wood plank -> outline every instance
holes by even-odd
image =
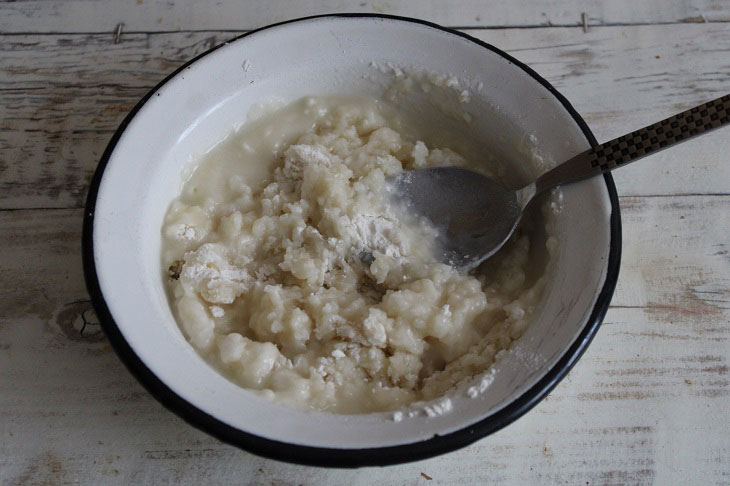
[[[537,71],[563,93],[588,123],[600,143],[647,125],[704,102],[730,93],[730,29],[720,25],[674,25],[592,29],[586,34],[576,34],[566,29],[544,30],[539,37],[531,38],[516,30],[469,32],[497,46],[505,46],[508,51]],[[727,127],[656,155],[613,173],[620,195],[730,194],[730,167],[724,154],[730,152],[730,138]]]
[[[187,32],[163,34],[128,34],[120,44],[114,44],[110,35],[31,35],[3,36],[0,45],[0,145],[0,208],[81,207],[89,179],[112,132],[140,97],[175,67],[234,34],[222,32]],[[573,28],[515,29],[469,32],[517,55],[556,85],[584,115],[600,140],[609,139],[721,94],[726,88],[730,67],[730,30],[719,24],[672,25],[593,28],[586,34]],[[627,195],[656,195],[712,193],[730,194],[730,166],[722,155],[730,151],[730,138],[718,131],[615,173],[620,193]]]
[[[722,480],[728,469],[728,415],[727,343],[703,339],[689,343],[658,336],[666,325],[665,316],[658,317],[643,309],[611,310],[606,323],[582,361],[548,398],[513,425],[459,452],[420,462],[387,468],[371,468],[356,472],[301,467],[262,459],[222,444],[189,426],[165,410],[136,383],[104,343],[69,340],[51,325],[28,319],[6,321],[0,335],[6,347],[0,350],[0,406],[0,476],[6,484],[199,484],[211,482],[246,484],[417,484],[423,471],[438,484],[489,484],[500,481],[509,484],[641,484],[714,483]]]
[[[730,231],[730,196],[623,197],[625,242],[623,270],[613,305],[598,336],[578,365],[548,398],[518,422],[460,452],[412,464],[354,472],[301,467],[262,459],[222,444],[183,423],[151,398],[121,365],[100,332],[83,287],[79,247],[82,210],[0,211],[0,284],[7,290],[0,295],[0,482],[12,484],[199,484],[209,482],[255,484],[426,484],[422,471],[438,484],[539,483],[641,484],[712,483],[722,481],[730,466],[730,419],[726,413],[730,391],[728,364],[730,360],[730,268],[725,237]]]
[[[730,243],[726,240],[730,230],[730,196],[670,196],[666,197],[622,197],[620,201],[622,210],[624,248],[621,274],[612,305],[618,307],[651,308],[657,312],[676,311],[701,321],[707,316],[723,315],[730,307]],[[0,266],[3,270],[0,283],[6,290],[0,294],[0,319],[17,319],[34,316],[47,320],[60,313],[68,306],[87,299],[81,268],[81,220],[83,211],[79,209],[21,210],[0,212]]]
[[[693,317],[702,328],[704,316],[723,315],[730,307],[730,243],[727,236],[730,232],[729,196],[706,196],[686,197],[675,196],[671,197],[624,197],[620,198],[623,230],[623,249],[621,274],[612,305],[624,307],[649,307],[660,312],[671,310]]]
[[[0,403],[0,484],[274,484],[278,485],[377,484],[730,484],[730,377],[730,262],[727,236],[730,232],[730,165],[726,161],[730,139],[720,131],[614,173],[621,197],[624,239],[622,269],[613,304],[594,342],[568,377],[531,412],[507,428],[463,450],[426,461],[394,467],[344,471],[296,466],[262,459],[223,444],[189,426],[158,404],[126,371],[102,335],[83,285],[80,254],[81,208],[89,178],[108,139],[125,114],[148,89],[189,58],[243,30],[294,17],[336,11],[365,11],[419,16],[445,25],[479,28],[468,32],[507,50],[536,69],[562,91],[586,119],[599,140],[608,139],[728,91],[730,72],[730,4],[724,0],[594,0],[438,1],[290,0],[246,3],[144,0],[24,0],[0,3],[0,249]],[[120,21],[125,24],[120,44],[113,44],[113,30]],[[585,11],[591,27],[586,34],[578,27]]]
[[[500,0],[460,0],[458,7],[438,0],[365,1],[359,0],[282,0],[274,2],[249,2],[245,8],[235,2],[200,2],[193,0],[170,2],[143,0],[125,2],[92,0],[43,0],[0,3],[0,32],[36,33],[41,32],[112,32],[118,23],[124,23],[126,31],[151,32],[189,30],[248,30],[298,17],[339,12],[380,13],[418,17],[447,26],[467,27],[572,26],[581,25],[581,13],[586,12],[590,25],[633,24],[683,22],[730,21],[730,4],[721,0],[697,0],[690,3],[682,0],[661,0],[637,2],[629,0],[615,0],[608,2],[597,0],[564,0],[558,3],[548,0],[518,0],[509,2],[509,8]]]
[[[88,183],[108,141],[120,122],[146,92],[186,60],[225,40],[213,34],[174,34],[174,38],[165,40],[144,34],[126,36],[124,44],[115,45],[104,36],[7,36],[0,45],[0,127],[0,208],[47,207],[79,207],[83,205]]]
[[[0,211],[0,269],[0,284],[4,290],[0,295],[0,324],[7,319],[36,318],[47,322],[68,307],[74,307],[79,301],[89,301],[85,288],[81,264],[81,234],[83,210],[75,209],[63,210]]]

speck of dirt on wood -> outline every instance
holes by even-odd
[[[433,478],[425,473],[423,472],[420,473],[423,478],[429,481],[431,481]]]

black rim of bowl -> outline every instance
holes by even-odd
[[[285,24],[318,18],[335,17],[388,19],[420,24],[461,37],[501,56],[524,71],[548,90],[563,106],[579,126],[591,146],[597,146],[596,140],[586,123],[566,99],[544,79],[529,67],[496,47],[461,32],[426,21],[405,17],[374,14],[333,14],[306,17],[270,25],[244,34],[221,44],[192,59],[168,76],[143,97],[122,122],[110,141],[98,165],[91,182],[85,209],[82,238],[83,265],[86,284],[94,308],[111,345],[125,365],[156,399],[191,425],[225,442],[261,456],[293,463],[330,467],[382,466],[420,460],[446,453],[466,446],[512,423],[541,401],[566,375],[585,351],[599,328],[607,310],[618,278],[621,248],[621,228],[619,203],[615,186],[610,174],[603,174],[611,204],[610,227],[610,245],[606,277],[592,312],[583,329],[573,344],[541,380],[497,413],[459,430],[415,443],[374,448],[348,449],[327,448],[297,445],[268,439],[234,428],[197,408],[179,396],[157,377],[131,349],[109,311],[99,285],[94,259],[93,228],[97,194],[104,170],[119,139],[136,114],[152,95],[171,79],[194,62],[224,45],[260,31]]]

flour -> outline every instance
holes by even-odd
[[[391,62],[381,63],[370,61],[370,67],[394,78],[385,93],[385,97],[391,101],[396,102],[407,96],[417,92],[428,94],[429,102],[433,103],[446,115],[467,122],[471,122],[471,115],[458,106],[462,105],[468,105],[472,97],[472,89],[479,91],[483,88],[483,83],[479,86],[480,81],[470,83],[453,74],[443,73],[407,66],[398,66]],[[471,89],[466,85],[472,85]]]
[[[485,392],[493,382],[495,377],[495,368],[491,368],[490,371],[484,374],[477,385],[470,386],[467,390],[467,395],[471,398],[475,398]]]
[[[447,413],[451,411],[453,407],[452,403],[449,397],[445,397],[441,399],[434,402],[430,405],[424,407],[424,411],[428,417],[433,418]]]
[[[543,284],[525,285],[531,247],[530,235],[520,233],[491,262],[483,274],[465,274],[435,259],[436,229],[391,202],[389,178],[421,167],[470,166],[467,160],[445,147],[433,147],[395,131],[402,126],[377,99],[339,98],[306,98],[241,128],[207,154],[165,216],[163,256],[174,311],[184,334],[205,359],[238,385],[296,407],[346,414],[390,411],[394,421],[438,417],[457,407],[447,396],[459,387],[470,396],[486,391],[489,381],[473,382],[473,376],[489,369],[525,330]],[[460,96],[464,86],[448,76],[422,85],[425,89],[441,83],[452,98]]]
[[[407,253],[408,248],[404,241],[399,237],[400,226],[398,222],[382,216],[366,215],[357,214],[351,221],[354,227],[354,231],[352,231],[352,236],[357,246],[372,252],[376,251],[391,257],[400,257]]]
[[[409,246],[403,236],[405,229],[404,224],[386,203],[381,208],[385,214],[357,214],[350,219],[349,235],[354,246],[359,250],[371,253],[378,252],[389,257],[400,258],[409,254]],[[289,147],[285,153],[285,164],[283,172],[287,177],[295,180],[302,178],[302,173],[307,166],[318,166],[330,168],[335,164],[341,163],[340,157],[332,154],[323,145],[313,144],[297,144]],[[421,146],[426,147],[423,143],[419,142]],[[415,227],[410,230],[416,231]]]
[[[197,235],[195,230],[192,226],[182,223],[175,226],[174,231],[175,238],[182,241],[191,241],[195,239]]]
[[[307,165],[321,165],[325,167],[331,167],[336,157],[329,153],[327,149],[321,145],[312,145],[299,144],[290,146],[285,153],[286,159],[284,173],[289,177],[294,179],[298,177]]]
[[[450,398],[446,396],[428,403],[420,402],[416,402],[406,409],[395,411],[392,415],[392,420],[395,422],[401,422],[405,418],[413,418],[421,416],[425,416],[429,418],[433,418],[450,413],[453,409],[453,404]]]
[[[225,257],[225,250],[220,244],[206,243],[196,250],[185,254],[183,267],[179,277],[180,282],[184,287],[198,292],[203,295],[206,301],[215,304],[230,304],[242,293],[249,289],[251,281],[249,274],[244,270],[231,266]]]

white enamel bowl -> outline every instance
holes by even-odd
[[[87,285],[102,324],[119,357],[157,399],[188,422],[222,440],[261,455],[292,462],[341,467],[390,464],[426,458],[462,447],[509,424],[540,401],[578,360],[600,325],[617,280],[620,250],[620,221],[616,194],[610,175],[564,187],[564,208],[556,220],[559,251],[549,267],[549,284],[528,331],[498,368],[487,392],[474,399],[461,392],[452,397],[453,411],[437,417],[418,416],[394,423],[391,413],[348,416],[296,410],[262,399],[228,381],[201,359],[180,332],[166,299],[160,265],[161,225],[165,211],[180,189],[182,169],[192,155],[202,153],[243,120],[252,104],[275,97],[291,100],[307,95],[362,93],[380,96],[391,75],[376,66],[408,66],[437,73],[454,74],[472,89],[471,100],[462,106],[472,118],[469,128],[489,146],[504,147],[534,133],[541,151],[558,162],[596,143],[584,122],[563,97],[533,71],[497,49],[462,34],[419,21],[385,16],[317,16],[257,30],[205,53],[167,78],[138,104],[113,137],[96,172],[89,192],[84,227],[84,263]],[[424,102],[417,107],[427,118],[441,116]]]

